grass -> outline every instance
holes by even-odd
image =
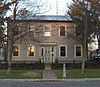
[[[13,70],[9,73],[8,74],[6,70],[1,70],[0,73],[0,79],[42,79],[42,71],[38,70],[33,71],[33,70],[30,71],[26,70],[28,71],[24,70]]]
[[[82,75],[81,70],[68,70],[66,75],[67,77],[65,79],[72,79],[85,78],[100,78],[100,70],[95,69],[89,70],[89,69],[84,71],[86,72],[83,74]],[[64,79],[63,77],[63,73],[60,69],[60,71],[55,71],[55,76],[56,74],[57,78],[62,79]]]
[[[6,70],[1,70],[0,73],[0,79],[42,79],[42,70],[13,70],[9,73],[8,74]],[[55,74],[58,79],[71,79],[86,78],[100,78],[100,70],[98,69],[86,69],[84,74],[81,73],[81,70],[67,70],[67,75],[66,73],[67,77],[65,78],[63,78],[63,74],[62,70],[58,70],[54,71]]]

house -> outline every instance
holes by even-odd
[[[33,16],[21,17],[17,17],[16,24],[15,28],[14,26],[14,31],[15,37],[19,36],[21,38],[17,40],[16,41],[14,44],[12,58],[12,62],[22,62],[33,63],[39,61],[41,61],[41,63],[54,63],[57,61],[60,63],[66,62],[64,63],[82,62],[83,54],[83,47],[81,43],[75,38],[79,37],[79,38],[81,37],[81,33],[76,32],[77,29],[75,25],[69,16],[63,16],[55,15],[57,16],[51,15],[41,15],[39,16]],[[10,32],[8,29],[8,34],[10,34]],[[24,32],[23,34],[22,36],[22,32]],[[29,33],[24,33],[27,32]],[[8,46],[9,48],[9,43]]]

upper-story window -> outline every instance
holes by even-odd
[[[51,36],[51,32],[45,32],[44,36]]]
[[[76,26],[75,29],[75,35],[78,37],[82,36],[81,26],[80,28],[80,26]]]
[[[19,26],[14,26],[14,28],[13,32],[15,36],[18,35],[19,35],[20,31],[20,30]]]
[[[44,28],[44,36],[51,36],[51,32],[50,25],[45,25]]]
[[[60,26],[60,36],[65,36],[65,26]]]

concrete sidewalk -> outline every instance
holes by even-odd
[[[56,80],[57,79],[53,71],[51,70],[44,70],[43,73],[43,79],[55,79]]]
[[[84,78],[82,79],[0,79],[0,81],[27,81],[40,82],[56,82],[69,81],[95,81],[99,80],[100,82],[100,78]]]

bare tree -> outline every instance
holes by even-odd
[[[30,15],[33,16],[37,16],[35,15],[40,14],[46,12],[45,8],[44,10],[45,3],[42,3],[41,0],[35,0],[31,2],[32,1],[23,0],[25,1],[20,0],[16,0],[16,4],[15,2],[10,8],[12,12],[13,13],[11,17],[7,19],[8,29],[7,33],[8,32],[7,36],[8,40],[8,72],[11,71],[12,59],[13,47],[16,42],[20,39],[24,37],[25,35],[29,35],[29,33],[33,31],[34,33],[34,29],[29,26],[32,24],[29,24],[26,28],[28,29],[24,30],[20,30],[19,31],[18,26],[23,25],[24,25],[22,21]],[[35,29],[37,29],[37,27],[41,26],[39,25],[36,27],[35,25]]]
[[[91,34],[92,34],[96,35],[93,33],[98,32],[100,31],[98,31],[99,29],[98,25],[99,21],[99,15],[100,17],[99,12],[97,7],[100,5],[98,1],[99,0],[71,0],[74,2],[69,6],[69,9],[68,13],[71,17],[73,21],[77,27],[77,33],[81,34],[82,36],[81,38],[77,37],[74,39],[81,39],[81,42],[79,43],[83,44],[83,54],[82,69],[83,74],[84,72],[84,65],[85,67],[84,62],[85,62],[84,59],[87,58],[88,48],[87,44],[88,46],[88,44],[91,40],[92,39]]]

